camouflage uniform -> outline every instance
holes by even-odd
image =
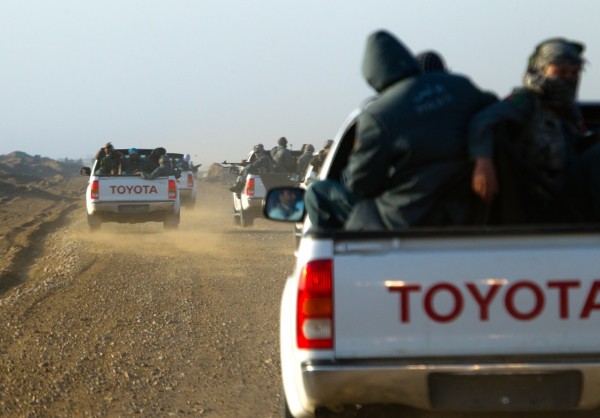
[[[296,172],[302,176],[305,174],[309,164],[313,157],[314,147],[310,144],[306,146],[304,153],[298,158],[296,165]]]
[[[333,139],[332,141],[331,139],[326,141],[325,142],[323,149],[321,150],[315,155],[311,158],[310,163],[313,167],[315,172],[319,172],[330,149],[333,143]]]
[[[252,162],[247,165],[241,170],[239,175],[236,180],[236,184],[229,189],[235,193],[240,193],[244,186],[248,174],[261,174],[273,172],[273,165],[262,144],[258,144],[253,149],[254,153],[251,157]]]
[[[270,154],[274,164],[274,170],[278,172],[291,172],[295,171],[295,162],[294,158],[289,149],[287,149],[287,140],[284,136],[278,139],[278,145],[272,149],[271,148]]]

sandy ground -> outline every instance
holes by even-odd
[[[278,334],[279,303],[285,277],[291,273],[294,264],[292,226],[260,219],[250,229],[233,225],[231,195],[223,184],[200,182],[196,208],[183,210],[179,230],[165,232],[160,223],[134,224],[104,224],[99,232],[89,233],[85,219],[83,193],[86,178],[76,177],[51,185],[14,187],[3,183],[0,189],[0,386],[0,417],[111,417],[116,416],[281,417],[281,391]],[[586,414],[440,414],[401,409],[394,416],[417,417],[596,417],[598,412]],[[383,417],[378,409],[361,408],[343,415],[355,417]]]
[[[39,200],[31,196],[14,197],[2,207],[3,224],[2,245],[8,250],[2,261],[0,304],[0,365],[0,416],[177,416],[181,415],[225,417],[244,416],[279,416],[280,388],[277,330],[278,305],[284,279],[293,266],[293,242],[291,226],[259,219],[251,229],[232,225],[231,194],[220,184],[205,183],[199,187],[198,203],[194,209],[183,209],[180,230],[165,232],[161,223],[133,224],[104,224],[99,232],[90,234],[84,216],[83,197]],[[81,184],[73,189],[80,192]]]

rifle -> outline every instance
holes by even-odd
[[[244,167],[250,163],[246,161],[242,161],[241,163],[227,162],[226,160],[221,163],[221,165],[229,168],[229,173],[239,174],[243,168]]]

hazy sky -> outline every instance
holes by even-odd
[[[539,41],[557,35],[585,42],[587,63],[580,89],[580,99],[600,99],[600,44],[597,26],[600,13],[599,0],[307,0],[299,1],[273,0],[0,0],[0,155],[18,150],[53,158],[87,158],[108,140],[118,147],[164,147],[169,151],[193,154],[193,161],[207,167],[211,162],[242,159],[256,142],[272,148],[279,136],[286,136],[295,149],[308,142],[320,148],[325,139],[333,137],[348,114],[373,92],[361,76],[360,68],[366,37],[375,30],[388,29],[416,53],[429,48],[441,51],[452,71],[470,76],[477,85],[503,96],[520,83],[527,58]]]

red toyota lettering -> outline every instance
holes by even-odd
[[[108,187],[110,187],[112,194],[154,194],[158,194],[158,188],[154,185],[140,185],[130,186],[120,185],[116,186],[112,185]]]
[[[409,312],[410,312],[409,296],[409,292],[414,292],[422,290],[420,285],[401,285],[395,286],[389,286],[388,289],[389,292],[396,292],[400,293],[400,320],[402,323],[406,323],[410,322]]]
[[[522,282],[518,282],[512,285],[508,290],[505,297],[505,306],[510,315],[517,319],[524,320],[530,320],[538,316],[541,312],[545,304],[545,300],[543,292],[536,283],[528,281],[524,281]],[[522,289],[528,289],[532,292],[535,299],[534,305],[530,312],[524,313],[517,310],[514,301],[516,293]]]
[[[469,291],[473,297],[475,301],[479,306],[480,313],[479,316],[480,320],[485,321],[489,320],[489,307],[496,294],[497,294],[501,287],[501,284],[494,283],[489,286],[490,288],[485,296],[480,293],[476,285],[472,283],[467,283],[466,286]]]
[[[585,319],[583,318],[589,318],[592,310],[600,309],[600,303],[597,302],[597,297],[600,290],[600,281],[594,281],[587,298],[579,318]]]
[[[426,293],[424,299],[424,307],[425,311],[430,318],[437,322],[449,322],[455,319],[462,312],[464,305],[464,300],[459,290],[454,285],[447,283],[441,283],[431,287]],[[450,293],[454,300],[454,308],[447,314],[441,314],[435,311],[433,300],[436,294],[441,291],[446,291]]]
[[[581,285],[580,281],[574,280],[569,281],[548,281],[548,289],[558,289],[559,301],[559,317],[562,319],[568,319],[570,315],[569,314],[569,289],[574,288],[579,288]]]

